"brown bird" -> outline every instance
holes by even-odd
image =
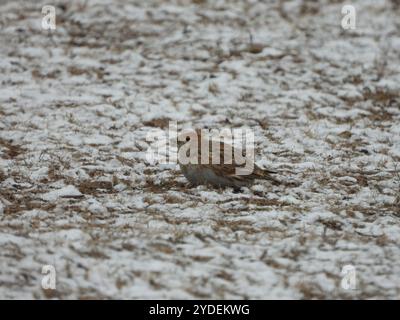
[[[199,129],[179,133],[178,138],[178,163],[183,174],[192,185],[210,185],[216,187],[232,187],[236,190],[243,186],[248,186],[252,184],[255,179],[271,180],[275,185],[281,183],[270,175],[277,172],[270,170],[263,169],[256,165],[252,159],[246,159],[245,163],[239,163],[236,161],[235,154],[240,154],[245,157],[246,155],[236,148],[219,140],[219,149],[217,144],[217,151],[218,155],[213,155],[212,140],[207,138]],[[191,154],[191,151],[196,151],[197,146],[197,153]],[[229,157],[230,150],[233,152]],[[232,160],[230,162],[224,159]],[[189,157],[191,161],[188,161]]]

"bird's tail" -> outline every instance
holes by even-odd
[[[277,172],[272,170],[266,169],[260,169],[256,171],[257,178],[267,180],[271,180],[274,185],[278,185],[282,183],[282,182],[274,177],[271,176],[271,174],[275,174],[279,172]]]

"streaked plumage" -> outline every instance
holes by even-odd
[[[207,164],[201,164],[201,139],[207,139],[201,135],[200,130],[196,130],[196,135],[190,137],[188,142],[187,138],[182,142],[178,140],[178,146],[179,148],[186,143],[191,143],[193,138],[198,138],[198,164],[183,164],[178,160],[181,170],[184,175],[192,185],[210,185],[216,187],[229,187],[238,188],[251,185],[255,179],[261,179],[270,180],[276,184],[280,182],[269,174],[276,173],[274,171],[262,169],[253,162],[253,171],[246,175],[238,175],[236,171],[237,168],[244,168],[245,164],[240,165],[235,162],[234,156],[232,156],[232,163],[224,164],[224,154],[225,146],[224,142],[220,142],[220,164],[213,164],[212,160],[211,143],[209,149],[209,160]],[[232,146],[232,152],[235,152]]]

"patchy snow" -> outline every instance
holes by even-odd
[[[42,1],[2,1],[0,5],[0,287],[0,299],[87,298],[221,298],[225,299],[264,298],[384,298],[399,299],[400,290],[400,38],[398,1],[352,1],[358,12],[356,30],[341,29],[341,1],[211,1],[203,0],[161,1],[90,0],[81,2],[57,0],[57,30],[49,32],[40,29]],[[202,186],[189,188],[177,165],[150,163],[146,160],[147,134],[154,129],[168,130],[168,119],[179,121],[181,127],[251,128],[255,134],[257,164],[278,171],[281,186],[261,181],[239,193],[231,189],[217,190]],[[54,264],[57,274],[57,290],[41,290],[42,265]],[[350,264],[356,268],[357,290],[341,289],[342,267]]]
[[[71,197],[81,197],[82,195],[76,187],[72,185],[68,185],[70,186],[63,187],[63,188],[52,191],[49,192],[42,195],[41,198],[46,201],[55,201],[62,197],[66,198]]]

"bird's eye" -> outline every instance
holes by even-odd
[[[190,141],[190,137],[186,137],[186,141]]]

